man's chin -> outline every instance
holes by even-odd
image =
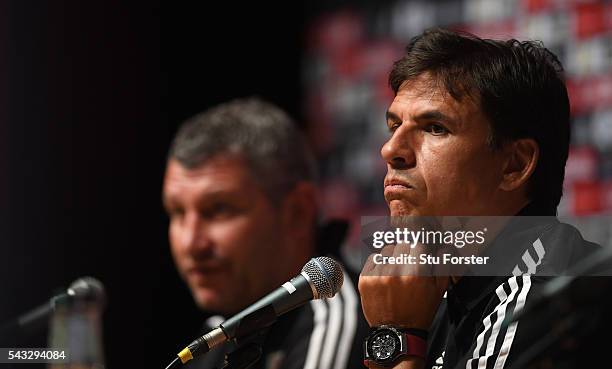
[[[392,200],[388,205],[390,212],[390,216],[414,216],[419,215],[417,208],[403,201],[396,200]]]
[[[196,304],[200,309],[209,312],[220,313],[224,313],[225,308],[227,308],[227,304],[221,296],[217,292],[213,291],[196,291],[193,293],[193,297]]]

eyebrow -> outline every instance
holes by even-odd
[[[390,111],[387,111],[386,114],[386,120],[388,121],[390,120],[396,122],[400,122],[403,120],[401,119],[400,119],[398,115]]]
[[[446,115],[440,111],[438,110],[430,110],[422,113],[415,117],[415,120],[438,120],[450,123],[455,123],[455,119],[452,118]]]
[[[231,188],[229,189],[223,188],[212,190],[202,195],[203,194],[198,195],[196,199],[196,203],[200,204],[207,201],[212,201],[216,200],[221,199],[233,198],[235,193],[239,189],[235,189]],[[165,208],[169,208],[181,202],[179,198],[172,194],[168,194],[164,193],[162,196],[162,203]]]
[[[162,194],[162,204],[164,208],[165,209],[167,210],[174,206],[175,201],[174,198],[165,194]]]
[[[417,115],[413,120],[437,120],[445,122],[451,124],[458,124],[457,120],[452,118],[438,110],[427,110]],[[386,117],[387,121],[400,122],[404,121],[395,113],[390,111],[386,111]]]

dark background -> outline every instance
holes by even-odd
[[[177,125],[186,118],[214,104],[241,96],[258,95],[273,101],[300,120],[300,58],[303,24],[311,11],[293,2],[201,2],[200,6],[149,1],[140,5],[116,1],[78,2],[25,2],[13,0],[0,3],[0,102],[0,174],[0,323],[40,304],[81,276],[92,275],[105,284],[109,302],[103,317],[106,359],[108,368],[163,367],[179,349],[192,340],[202,321],[171,263],[166,234],[167,222],[160,201],[166,150]],[[46,331],[13,339],[24,347],[46,347]]]
[[[188,117],[218,103],[237,97],[258,95],[280,105],[301,122],[327,116],[327,120],[313,122],[337,132],[328,149],[343,149],[329,168],[333,178],[345,180],[339,191],[332,188],[331,206],[348,193],[354,181],[347,168],[359,174],[371,187],[376,176],[355,163],[355,148],[362,148],[366,140],[378,150],[381,145],[352,121],[374,127],[371,112],[380,110],[354,91],[385,89],[386,78],[372,80],[369,73],[381,62],[387,68],[388,60],[367,52],[400,36],[402,48],[410,34],[387,36],[394,23],[412,14],[411,23],[429,27],[428,21],[464,25],[462,11],[442,11],[461,7],[467,1],[441,0],[434,2],[343,0],[242,2],[228,1],[171,2],[83,1],[35,1],[0,0],[0,325],[43,302],[81,276],[92,275],[105,284],[109,302],[103,317],[107,368],[161,368],[198,333],[203,317],[195,308],[187,290],[178,277],[171,260],[166,233],[167,221],[160,202],[166,151],[178,124]],[[610,99],[592,94],[599,81],[610,81],[609,68],[592,75],[578,75],[581,70],[599,64],[592,56],[573,68],[575,82],[590,99],[578,98],[585,105],[574,123],[578,161],[570,157],[568,175],[577,185],[564,213],[588,214],[608,208],[595,188],[610,188],[611,151],[609,135],[591,133],[591,125],[603,117],[591,116],[589,109],[610,107]],[[559,16],[553,2],[519,1],[522,13],[503,6],[515,27],[537,20],[544,6],[543,22],[558,27],[551,35],[564,35],[563,19],[580,21],[567,40],[555,36],[561,49],[607,38],[602,8],[606,2],[576,3]],[[312,49],[318,60],[307,57],[305,26],[326,10],[343,8],[361,8],[357,32],[364,35],[347,55],[338,55],[324,43]],[[46,347],[46,331],[20,337],[0,337],[0,347]],[[485,32],[489,23],[480,24],[487,12],[500,13],[486,5],[470,8],[479,15],[468,30]],[[338,14],[322,24],[353,30],[350,12],[348,26]],[[301,63],[320,63],[330,69],[325,73],[304,76],[303,70],[314,71]],[[591,136],[608,140],[597,161]],[[325,101],[331,87],[343,87],[347,96]],[[444,17],[428,19],[427,6],[435,6]],[[354,67],[355,59],[367,62],[345,76],[345,67]],[[339,207],[351,214],[369,214],[361,208]],[[374,203],[383,204],[379,188],[373,188]],[[308,101],[311,115],[302,110]],[[416,7],[394,7],[395,2]],[[334,37],[324,38],[333,44]]]

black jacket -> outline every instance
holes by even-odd
[[[506,274],[511,276],[464,276],[455,284],[450,284],[446,295],[437,312],[430,330],[425,369],[478,368],[511,368],[544,367],[560,356],[566,338],[572,336],[572,331],[583,323],[567,319],[580,316],[576,307],[569,306],[567,311],[560,312],[555,303],[563,304],[566,297],[560,294],[550,297],[547,283],[563,268],[570,269],[572,265],[599,250],[598,245],[585,241],[575,228],[559,222],[552,216],[547,221],[525,222],[514,224],[500,235],[505,247],[512,247],[508,254],[517,262]],[[538,309],[531,309],[520,318],[518,314],[536,300],[542,301]],[[529,262],[522,256],[526,253],[531,254]],[[530,215],[528,209],[518,215]],[[515,313],[519,318],[514,322],[512,318]],[[539,253],[535,252],[534,247],[540,248]],[[565,357],[576,358],[570,354]]]
[[[256,340],[262,343],[263,352],[262,357],[253,367],[253,369],[331,369],[362,368],[362,342],[369,329],[363,317],[356,287],[356,273],[349,276],[345,274],[345,281],[341,290],[334,298],[326,300],[314,300],[303,306],[280,317],[276,323]],[[187,363],[186,369],[205,369],[221,367],[225,354],[234,351],[237,347],[229,343]],[[206,326],[203,331],[207,331],[211,328]]]

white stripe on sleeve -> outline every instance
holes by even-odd
[[[347,364],[356,331],[359,305],[356,290],[349,276],[345,274],[344,283],[341,293],[344,300],[344,323],[342,332],[340,338],[336,360],[334,369],[343,369],[347,368]]]
[[[512,343],[514,339],[517,328],[518,322],[516,321],[509,326],[507,331],[502,345],[494,367],[496,369],[503,369],[507,358],[509,354]],[[525,304],[527,295],[530,289],[531,283],[531,275],[523,275],[523,287],[519,296],[514,310],[514,314],[518,314],[523,308]]]
[[[505,298],[506,296],[504,292],[503,297],[498,294],[501,302],[505,299],[505,302],[497,307],[495,311],[496,311],[497,318],[493,326],[491,334],[488,341],[486,350],[485,355],[480,357],[478,361],[479,365],[478,364],[479,369],[486,369],[487,363],[488,358],[492,356],[494,352],[498,335],[503,321],[505,318],[507,307],[510,302],[514,300],[519,289],[516,277],[513,277],[508,280],[508,282],[511,288],[511,292],[509,296]]]
[[[325,302],[322,300],[312,300],[310,304],[313,310],[314,317],[313,320],[313,329],[311,334],[306,357],[304,369],[316,369],[327,325],[327,308]]]
[[[338,339],[342,325],[343,301],[337,294],[335,297],[327,300],[329,305],[329,316],[327,326],[327,332],[321,354],[319,369],[331,369],[336,350]]]

